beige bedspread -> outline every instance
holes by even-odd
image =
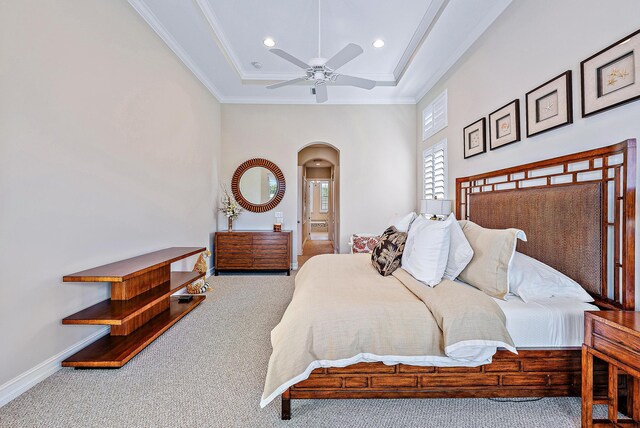
[[[472,366],[487,363],[486,354],[479,360],[466,359],[465,341],[476,348],[482,344],[494,354],[496,347],[503,346],[514,351],[513,344],[507,332],[503,313],[491,298],[472,288],[446,280],[433,289],[417,281],[402,269],[392,276],[383,277],[372,267],[369,254],[318,255],[307,261],[297,274],[293,298],[280,323],[272,330],[271,339],[273,350],[269,363],[261,404],[262,408],[290,386],[307,378],[313,369],[320,367],[342,367],[364,361],[378,361],[419,365],[449,366],[453,365]],[[453,358],[444,351],[451,351],[463,356]],[[474,350],[469,355],[477,356]]]

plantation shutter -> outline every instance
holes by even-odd
[[[446,90],[441,94],[429,105],[423,110],[423,141],[445,128],[448,124],[447,111],[448,107],[447,94]]]
[[[424,151],[423,173],[424,177],[424,199],[446,199],[447,172],[446,169],[446,140],[445,140]]]

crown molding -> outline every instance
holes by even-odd
[[[434,0],[429,6],[403,54],[395,68],[393,73],[396,84],[399,83],[418,52],[433,29],[447,6],[450,0]]]
[[[228,63],[242,81],[246,79],[247,73],[243,68],[238,56],[232,48],[229,40],[224,33],[217,17],[206,0],[195,0],[195,2],[208,24],[208,26],[216,43],[220,49]]]
[[[479,21],[477,25],[470,31],[465,39],[441,65],[437,72],[429,79],[418,93],[416,97],[416,104],[418,104],[424,97],[471,47],[510,4],[513,0],[504,0],[495,3],[491,9],[490,13],[486,14],[483,20]]]
[[[223,96],[216,86],[207,78],[205,74],[197,65],[182,47],[162,24],[147,5],[144,0],[128,0],[129,3],[166,44],[191,71],[218,101],[222,103]]]
[[[413,97],[381,98],[371,99],[365,100],[361,98],[334,99],[322,104],[316,103],[314,97],[304,98],[295,98],[239,97],[225,97],[222,103],[227,104],[254,104],[267,105],[271,104],[278,105],[284,104],[293,105],[316,105],[320,106],[325,105],[415,105],[417,100]]]
[[[397,86],[422,45],[451,0],[434,0],[429,6],[403,54],[395,68],[393,73],[363,74],[358,74],[358,77],[375,80],[379,86]],[[209,25],[212,36],[229,64],[243,83],[269,84],[273,80],[279,82],[294,79],[301,76],[289,73],[265,74],[250,72],[244,69],[228,38],[225,34],[219,20],[207,0],[194,0]]]

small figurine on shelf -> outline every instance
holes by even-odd
[[[209,284],[205,278],[201,278],[186,286],[188,294],[201,294],[206,292],[210,290],[211,288]],[[205,251],[199,255],[194,267],[193,271],[201,273],[206,275],[207,271],[207,263],[206,258],[211,256],[211,251]]]
[[[221,212],[227,217],[228,221],[228,231],[231,232],[232,230],[233,221],[241,214],[242,208],[232,196],[230,196],[226,188],[227,187],[223,187],[224,194],[221,200],[221,206],[218,210]]]

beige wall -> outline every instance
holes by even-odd
[[[640,102],[629,104],[585,119],[581,118],[579,65],[581,61],[638,29],[640,25],[640,2],[633,0],[622,0],[610,5],[598,0],[543,0],[533,1],[515,0],[441,82],[421,100],[416,111],[417,125],[417,166],[421,168],[422,150],[446,137],[448,141],[449,197],[454,198],[455,178],[613,144],[629,138],[640,138]],[[524,97],[527,92],[568,69],[573,71],[573,96],[574,124],[526,139]],[[482,117],[518,97],[522,106],[521,115],[522,141],[469,159],[463,159],[462,129]],[[448,127],[423,143],[420,129],[422,109],[447,88],[449,106]],[[422,176],[417,173],[417,199],[422,191]],[[636,272],[640,273],[637,262]]]
[[[124,0],[24,0],[0,2],[0,243],[0,386],[98,331],[100,327],[60,325],[62,318],[108,297],[108,285],[63,283],[60,278],[65,274],[169,246],[182,245],[209,245],[209,234],[215,230],[220,128],[220,105]],[[192,262],[181,266],[190,270]]]
[[[223,162],[220,179],[227,183],[239,164],[253,157],[263,157],[275,162],[283,171],[288,186],[283,202],[273,211],[260,214],[244,212],[236,222],[238,229],[270,229],[274,221],[274,211],[284,211],[284,228],[296,231],[298,196],[297,176],[298,151],[309,144],[321,142],[330,144],[340,150],[340,248],[343,252],[349,249],[347,244],[349,235],[356,232],[381,232],[394,214],[415,210],[415,105],[344,106],[336,105],[321,106],[297,105],[252,105],[222,104],[222,156]],[[224,225],[224,219],[219,216],[219,225]],[[297,247],[297,235],[293,241]]]
[[[331,179],[331,167],[306,167],[306,177],[309,179]]]

